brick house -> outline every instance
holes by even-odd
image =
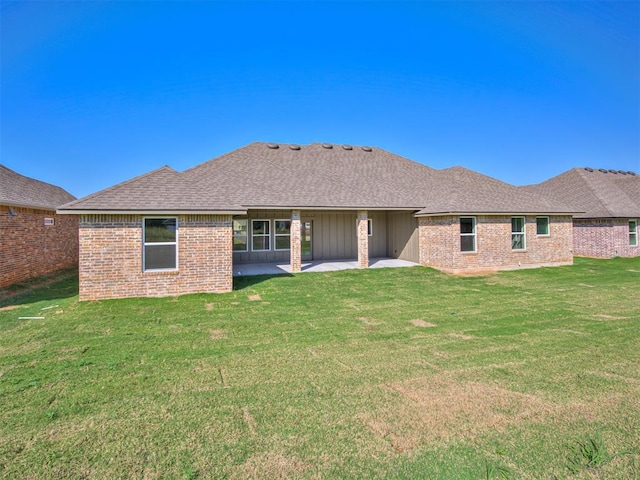
[[[640,249],[638,237],[638,221],[640,217],[640,176],[633,172],[614,170],[583,168],[574,168],[542,183],[523,188],[529,191],[562,202],[579,213],[575,214],[573,220],[573,235],[574,253],[579,256],[602,258],[640,256]]]
[[[356,259],[361,268],[367,268],[370,258],[385,257],[404,259],[450,272],[520,268],[572,264],[571,211],[535,194],[460,167],[437,170],[377,148],[327,144],[293,145],[254,143],[179,173],[166,166],[61,207],[58,212],[79,216],[80,246],[79,274],[81,300],[135,296],[162,296],[201,292],[222,292],[231,291],[233,264],[261,262],[290,262],[291,272],[299,272],[305,260]]]
[[[78,265],[78,218],[55,213],[57,207],[76,198],[59,187],[24,176],[0,164],[0,288],[61,269]]]

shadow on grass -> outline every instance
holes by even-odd
[[[286,273],[281,274],[270,274],[262,275],[242,276],[238,276],[233,278],[233,290],[242,290],[251,287],[255,285],[269,280],[273,278],[292,277],[294,275]]]
[[[9,306],[22,305],[43,301],[54,300],[58,300],[72,297],[78,294],[78,276],[77,269],[73,268],[57,272],[53,274],[40,277],[16,284],[0,289],[0,308]]]

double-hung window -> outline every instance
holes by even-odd
[[[549,236],[550,233],[549,228],[549,217],[537,217],[536,220],[536,234],[539,236]]]
[[[270,244],[270,220],[252,220],[252,228],[251,233],[252,241],[252,251],[268,251],[271,249]]]
[[[166,218],[145,218],[143,226],[143,271],[164,270],[173,270],[177,269],[177,235],[178,225],[177,218],[173,217]]]
[[[461,252],[476,252],[476,217],[460,217],[460,246]]]
[[[291,220],[274,220],[274,250],[290,250],[290,238]]]
[[[513,250],[523,250],[526,248],[525,233],[525,217],[512,217],[511,222],[512,229],[511,242]]]
[[[233,219],[233,251],[247,251],[248,247],[248,219]]]
[[[638,244],[638,235],[637,220],[629,220],[629,245],[632,246],[637,246]]]

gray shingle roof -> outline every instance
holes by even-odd
[[[10,169],[3,165],[0,165],[0,204],[50,210],[54,210],[59,206],[75,199],[75,197],[60,187],[28,177],[22,175]]]
[[[241,211],[251,208],[287,208],[400,209],[421,210],[422,214],[456,212],[565,213],[571,211],[564,207],[558,207],[532,193],[460,167],[443,170],[437,170],[378,148],[322,144],[318,143],[303,146],[266,144],[258,142],[241,148],[179,173],[167,166],[66,205],[61,210],[77,212],[86,211]]]
[[[523,187],[525,189],[567,204],[580,213],[575,215],[576,218],[619,218],[640,217],[640,175],[636,175],[626,172],[580,168],[575,168],[539,184]]]

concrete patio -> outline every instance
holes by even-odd
[[[290,263],[247,263],[245,264],[233,264],[233,276],[271,275],[278,274],[291,274]],[[358,269],[358,264],[357,260],[328,260],[326,261],[314,261],[302,263],[302,272],[323,272],[354,269]],[[388,258],[377,258],[369,260],[369,268],[389,268],[410,267],[420,265],[416,263],[404,260]]]

